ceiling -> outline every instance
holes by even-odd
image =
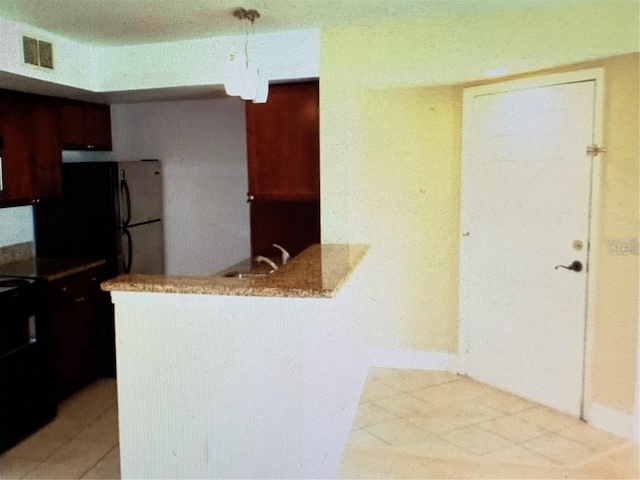
[[[254,32],[270,32],[368,23],[397,18],[424,17],[434,18],[461,15],[489,15],[497,10],[547,8],[560,5],[566,0],[338,0],[209,0],[0,0],[0,17],[37,27],[73,40],[99,46],[132,45],[242,34],[245,26],[232,16],[232,11],[239,6],[257,9],[261,14],[254,27]]]

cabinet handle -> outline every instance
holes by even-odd
[[[96,147],[93,145],[87,145],[87,148],[89,149],[93,149]]]
[[[2,158],[0,155],[0,191],[1,193],[4,189],[4,180],[3,169]]]
[[[255,197],[253,195],[249,194],[247,194],[247,203],[249,203],[255,199]]]
[[[67,291],[67,287],[62,287],[61,290],[62,292],[66,292]]]
[[[77,303],[84,302],[86,300],[85,297],[79,297],[74,300]]]

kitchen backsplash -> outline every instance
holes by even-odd
[[[34,242],[33,215],[31,206],[22,206],[24,207],[0,208],[0,247],[3,247],[28,242]]]
[[[34,256],[34,245],[32,241],[1,247],[0,248],[0,265],[10,263],[29,258]]]

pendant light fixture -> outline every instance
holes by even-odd
[[[268,95],[268,80],[255,62],[250,61],[249,50],[249,27],[253,32],[253,26],[256,19],[260,18],[260,13],[256,10],[247,10],[243,8],[238,8],[233,11],[233,16],[237,19],[248,22],[245,25],[245,36],[244,51],[240,52],[232,53],[224,66],[224,84],[226,93],[231,96],[239,96],[244,100],[250,100],[256,103],[266,103]]]

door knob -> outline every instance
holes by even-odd
[[[555,267],[556,271],[558,268],[563,268],[568,270],[572,270],[576,272],[580,272],[583,268],[583,266],[581,262],[576,260],[577,261],[572,262],[569,266],[560,265],[556,265]]]

